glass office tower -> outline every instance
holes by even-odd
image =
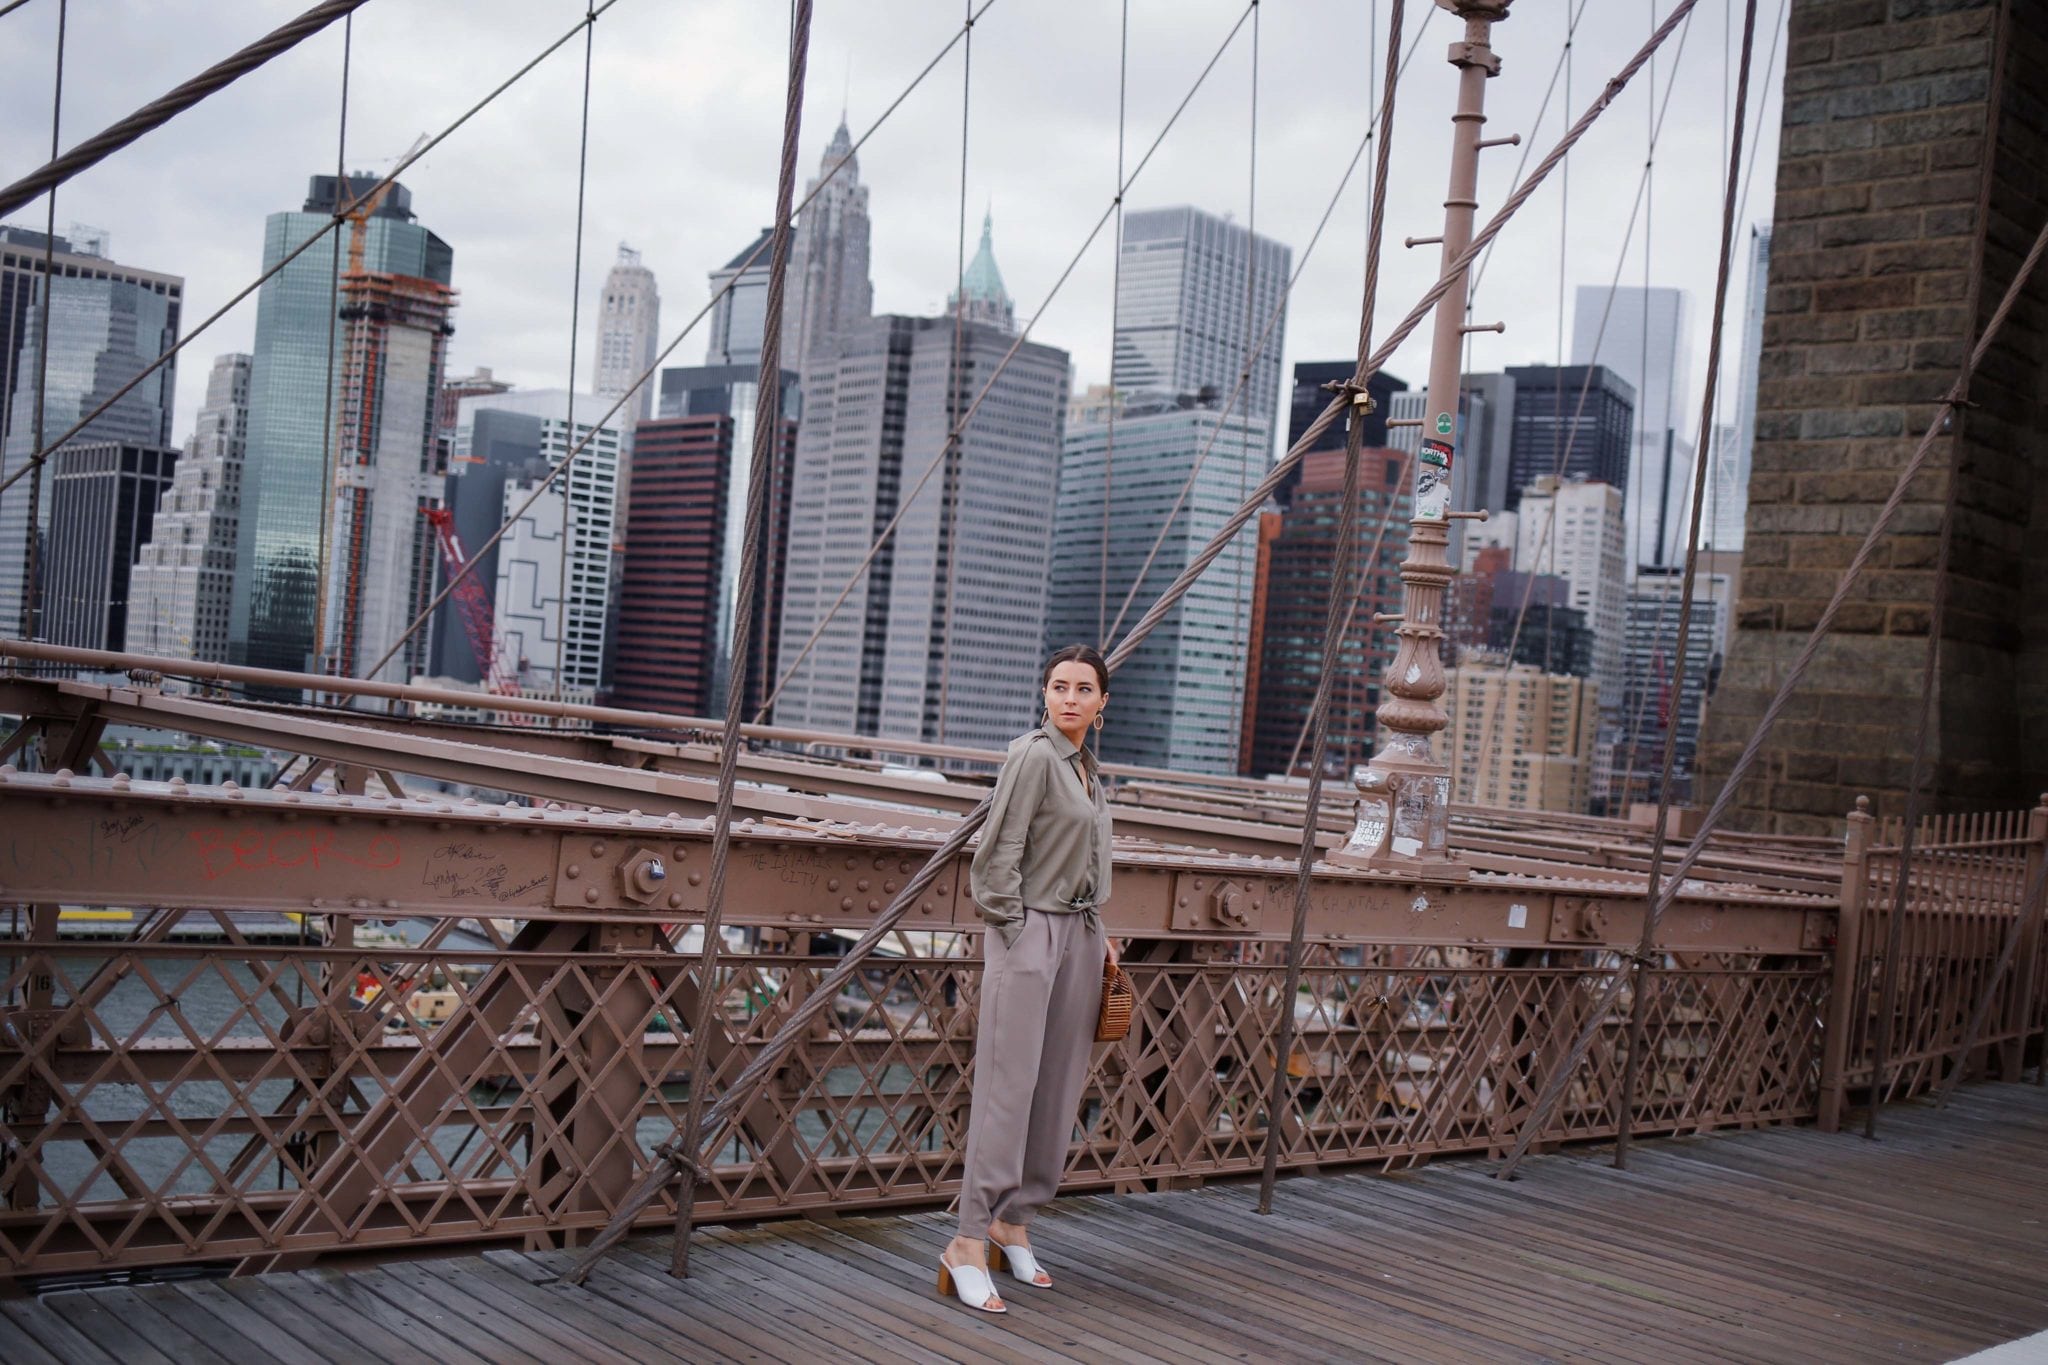
[[[340,407],[328,401],[330,337],[336,327],[335,251],[349,252],[350,227],[317,242],[265,284],[259,294],[245,469],[229,645],[231,662],[300,671],[309,667],[317,602],[321,528],[333,505],[325,471]],[[364,270],[451,283],[453,249],[414,220],[408,190],[396,183],[364,225]],[[266,223],[264,267],[272,267],[325,224],[336,205],[339,182],[335,176],[314,176],[302,211],[271,214]],[[377,183],[374,176],[350,175],[349,194],[365,193]],[[343,367],[336,333],[333,380],[338,395]]]

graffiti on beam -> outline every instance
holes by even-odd
[[[548,878],[539,875],[516,881],[510,867],[489,848],[471,842],[457,841],[436,846],[427,857],[420,881],[438,896],[449,899],[488,899],[498,904],[508,903],[545,884]]]
[[[338,830],[315,828],[290,828],[273,832],[251,827],[233,831],[215,827],[190,831],[189,837],[199,857],[201,874],[209,881],[240,872],[260,872],[304,868],[319,871],[336,864],[370,870],[385,870],[397,866],[402,855],[399,840],[387,834],[375,834],[352,847],[343,843]]]

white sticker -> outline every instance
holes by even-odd
[[[1411,911],[1418,914],[1425,913],[1431,906],[1426,894],[1418,894],[1411,904]],[[1414,850],[1405,850],[1411,852]]]
[[[1523,904],[1517,903],[1510,906],[1507,919],[1508,927],[1512,929],[1521,929],[1526,927],[1528,918],[1528,907]]]

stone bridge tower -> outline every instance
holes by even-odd
[[[1717,790],[1905,464],[2048,212],[2048,109],[2040,85],[2048,64],[2048,7],[2035,0],[1793,0],[1755,443],[1737,628],[1701,754],[1708,797]],[[2048,783],[2048,270],[2037,272],[1906,502],[1734,807],[1738,824],[1787,832],[1829,832],[1862,793],[1886,815],[1901,812],[1908,784],[1942,519],[1950,510],[1953,540],[1930,741],[1932,809],[2024,806]],[[1954,455],[1960,475],[1951,501],[1947,472]]]

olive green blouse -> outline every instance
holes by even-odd
[[[1026,909],[1095,916],[1095,907],[1109,899],[1111,860],[1111,821],[1095,757],[1048,724],[1011,742],[971,864],[970,889],[982,919],[1013,945],[1022,931]]]

